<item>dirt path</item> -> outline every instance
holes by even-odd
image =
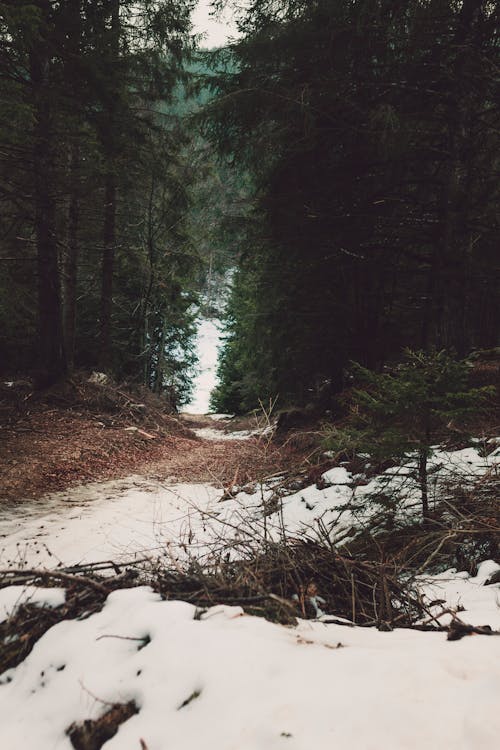
[[[181,482],[207,482],[226,487],[236,483],[240,485],[279,472],[297,458],[297,451],[270,444],[269,440],[252,437],[245,439],[231,439],[229,434],[221,434],[222,440],[202,439],[192,432],[192,428],[226,431],[236,428],[247,430],[254,425],[249,423],[217,422],[207,417],[184,417],[180,420],[171,419],[168,435],[132,426],[110,426],[98,418],[53,407],[29,414],[0,431],[0,503],[40,498],[45,494],[88,482],[120,478],[135,474]]]

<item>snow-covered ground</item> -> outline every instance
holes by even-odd
[[[394,524],[407,523],[409,518],[419,518],[421,511],[414,463],[411,459],[400,467],[392,468],[364,484],[343,467],[337,467],[323,474],[324,489],[313,485],[292,493],[280,489],[279,478],[263,486],[255,484],[222,501],[222,488],[199,484],[169,484],[138,477],[89,485],[54,494],[43,502],[24,503],[22,507],[14,506],[3,511],[0,521],[0,567],[21,567],[69,565],[107,560],[124,561],[146,556],[168,555],[174,558],[206,557],[230,545],[232,554],[237,556],[239,543],[245,544],[250,537],[257,544],[266,538],[303,535],[338,540],[378,519],[388,519],[385,498],[398,495],[392,511]],[[464,484],[472,478],[500,471],[500,448],[484,458],[476,447],[447,453],[436,449],[430,463],[430,504],[438,497],[446,496],[446,482],[451,478]],[[276,504],[275,512],[269,513],[271,500]]]
[[[183,411],[192,414],[206,414],[209,410],[210,395],[217,382],[217,371],[218,351],[220,344],[220,333],[215,322],[210,320],[201,320],[198,327],[196,347],[199,360],[198,371],[193,383],[193,398],[191,402],[183,407]]]
[[[0,676],[0,747],[12,750],[72,750],[66,731],[73,722],[101,716],[113,703],[135,701],[138,710],[104,746],[105,750],[275,750],[326,750],[344,746],[354,750],[495,750],[500,736],[500,637],[475,636],[448,643],[445,634],[397,630],[387,633],[368,628],[344,627],[319,621],[301,621],[293,629],[245,615],[240,608],[218,606],[202,614],[188,603],[164,601],[147,587],[112,592],[103,610],[85,619],[59,622],[40,639],[24,662]],[[371,519],[380,511],[374,496],[398,492],[400,501],[394,511],[396,523],[419,513],[414,461],[367,481],[338,466],[323,475],[324,490],[313,486],[285,495],[277,479],[265,486],[244,487],[232,498],[222,500],[222,489],[207,485],[164,484],[138,477],[69,490],[41,501],[5,510],[0,525],[0,567],[48,567],[112,559],[118,562],[165,554],[175,560],[223,553],[229,543],[234,555],[250,536],[257,545],[266,536],[329,533],[333,539]],[[419,588],[429,604],[441,599],[467,623],[500,629],[500,584],[484,585],[500,566],[490,560],[482,564],[476,577],[452,570],[419,579]],[[485,458],[477,447],[451,453],[436,450],[432,459],[432,492],[444,496],[450,475],[463,481],[498,471],[499,449]],[[64,602],[65,590],[12,586],[0,590],[0,621],[12,615],[24,600],[56,608]],[[281,505],[272,515],[263,514],[264,504],[275,499]]]
[[[253,437],[266,437],[272,433],[272,427],[261,427],[257,426],[253,429],[247,430],[241,430],[225,431],[222,429],[217,429],[208,427],[194,428],[193,432],[199,437],[206,440],[212,440],[216,441],[225,440],[247,440]]]
[[[221,494],[221,490],[209,485],[197,484],[170,485],[148,480],[137,475],[126,479],[91,484],[55,494],[44,500],[26,503],[3,510],[0,522],[0,567],[48,567],[112,560],[117,562],[168,553],[170,547],[180,551],[187,548],[195,529],[203,529],[205,511],[214,506]]]
[[[282,748],[328,750],[342,746],[355,750],[495,750],[500,733],[500,638],[479,636],[448,643],[445,634],[399,630],[389,633],[302,620],[294,629],[245,615],[240,608],[220,606],[201,614],[189,603],[165,601],[146,587],[112,592],[103,610],[83,620],[61,621],[43,636],[23,663],[0,676],[0,746],[12,750],[72,750],[66,731],[73,722],[94,719],[108,711],[111,703],[135,701],[140,712],[121,725],[116,735],[104,745],[106,750],[200,750],[278,750]],[[440,590],[471,589],[480,615],[467,611],[467,622],[493,616],[495,609],[491,588],[482,586],[483,579],[456,578],[450,573],[439,581]],[[488,606],[483,595],[491,591]]]
[[[338,541],[352,529],[362,529],[379,517],[382,523],[391,515],[394,524],[405,524],[412,518],[418,519],[421,515],[421,499],[417,476],[417,458],[409,458],[405,463],[387,470],[369,481],[362,475],[353,475],[341,466],[324,473],[323,478],[328,486],[323,490],[314,485],[282,498],[278,519],[290,535],[304,533],[322,536],[326,531],[331,541]],[[480,477],[493,474],[497,477],[500,470],[500,447],[483,457],[479,448],[472,447],[454,451],[445,451],[435,446],[428,463],[429,502],[431,511],[437,501],[446,497],[448,483],[460,483],[462,487]]]

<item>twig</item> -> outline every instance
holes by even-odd
[[[447,535],[443,537],[440,542],[436,548],[428,557],[425,561],[420,567],[415,575],[419,575],[420,574],[429,567],[431,563],[437,556],[446,542],[456,537],[455,532],[452,532]]]
[[[137,637],[123,636],[111,634],[105,634],[96,638],[96,642],[102,639],[110,638],[126,640],[137,641],[144,642],[146,636],[142,637]]]

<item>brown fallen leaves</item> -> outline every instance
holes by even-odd
[[[190,431],[188,421],[167,414],[156,430],[149,424],[147,430],[119,419],[79,412],[62,407],[47,405],[25,413],[7,425],[0,426],[0,502],[39,498],[46,493],[59,491],[78,484],[120,478],[139,473],[163,480],[167,478],[180,482],[211,482],[225,489],[233,484],[244,485],[301,463],[304,454],[299,449],[272,445],[260,439],[212,441],[199,439]],[[205,418],[205,423],[213,427],[214,423]]]

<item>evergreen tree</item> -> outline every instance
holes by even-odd
[[[38,373],[40,384],[48,384],[64,375],[67,368],[105,366],[117,376],[150,382],[151,337],[149,320],[158,318],[177,357],[177,340],[187,342],[192,334],[191,317],[196,263],[184,229],[188,202],[183,184],[182,149],[186,139],[180,135],[177,116],[168,111],[178,80],[186,77],[184,59],[192,45],[189,37],[191,0],[178,3],[71,0],[56,4],[7,1],[1,4],[0,94],[9,103],[0,114],[0,174],[5,178],[0,199],[0,258],[5,272],[0,313],[0,359],[3,372]],[[38,285],[38,304],[31,302]],[[179,373],[189,367],[186,360]]]
[[[416,453],[418,460],[418,476],[424,519],[430,516],[428,494],[428,461],[435,443],[446,438],[453,426],[454,435],[465,418],[480,409],[491,394],[491,388],[472,388],[468,387],[469,367],[468,362],[457,360],[444,351],[423,352],[406,350],[404,360],[389,372],[376,373],[355,363],[351,368],[358,386],[349,393],[350,415],[347,426],[341,429],[333,428],[325,441],[329,449],[342,450],[348,445],[359,452],[364,451],[383,460],[400,459],[406,455]]]
[[[498,229],[498,133],[493,122],[498,113],[498,91],[494,73],[498,54],[498,10],[486,1],[408,3],[399,6],[384,0],[368,0],[271,3],[255,0],[241,14],[242,39],[232,46],[233,70],[216,78],[221,97],[207,108],[207,130],[223,152],[247,164],[254,176],[259,210],[264,219],[261,241],[243,273],[256,296],[253,320],[239,321],[239,332],[248,338],[236,347],[250,349],[255,339],[263,344],[235,380],[258,378],[260,363],[265,360],[269,378],[264,391],[274,390],[283,401],[307,402],[321,380],[330,380],[334,390],[341,387],[344,363],[353,358],[374,369],[406,347],[453,347],[463,355],[475,347],[495,346],[498,334],[498,308],[495,304],[494,237]],[[232,345],[226,354],[227,373],[239,369]]]

